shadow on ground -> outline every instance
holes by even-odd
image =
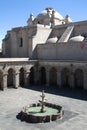
[[[30,87],[26,87],[26,89],[32,89],[30,90],[40,91],[44,90],[46,94],[47,93],[50,93],[56,95],[60,95],[61,96],[73,98],[81,100],[87,100],[87,91],[85,90],[80,89],[82,90],[75,89],[65,88],[60,88],[56,87],[52,86],[54,87],[50,86],[52,87],[48,86],[50,87],[44,86],[40,86],[42,85],[37,86],[36,84],[35,86],[33,85],[28,86]]]
[[[78,113],[73,113],[75,112],[65,110],[64,113],[63,118],[59,119],[58,119],[54,121],[48,122],[50,121],[46,122],[45,123],[44,127],[46,125],[51,125],[52,123],[52,127],[53,126],[63,123],[68,120],[76,117],[77,115],[78,117]],[[21,113],[22,112],[18,113],[19,114],[15,117],[22,122],[24,122],[32,124],[39,124],[37,125],[41,124],[39,125],[44,124],[42,121],[42,123],[32,122],[28,119],[27,121],[23,116],[22,118]],[[47,127],[48,127],[49,126],[47,126]]]

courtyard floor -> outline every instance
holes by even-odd
[[[36,86],[32,86],[28,89],[24,88],[12,89],[14,88],[8,89],[7,89],[4,91],[0,91],[0,130],[87,130],[87,92],[83,91],[78,92],[77,90],[70,90],[66,89],[66,90],[61,89],[45,88],[45,94],[48,101],[48,102],[63,106],[64,111],[64,115],[63,119],[58,120],[53,122],[47,123],[39,123],[37,124],[27,123],[16,118],[18,114],[24,106],[26,106],[33,103],[37,103],[40,98],[41,92],[41,91],[43,88],[44,87]]]

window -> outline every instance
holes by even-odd
[[[40,21],[38,21],[38,24],[40,24]]]
[[[19,46],[19,47],[23,47],[23,37],[22,39],[21,37],[19,43],[20,41]]]

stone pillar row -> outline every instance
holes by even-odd
[[[2,77],[2,81],[0,81],[1,83],[1,89],[3,90],[7,88],[7,79],[8,73],[7,72],[3,72]],[[12,87],[17,88],[20,86],[19,79],[19,71],[17,70],[14,74],[13,80],[13,84],[14,86]],[[29,76],[30,70],[26,70],[24,74],[24,79],[25,87],[28,83],[29,85]],[[60,88],[62,84],[61,83],[61,69],[58,69],[57,72],[57,84]],[[71,88],[75,87],[74,82],[74,72],[71,72],[70,77],[70,86]],[[49,86],[49,76],[50,78],[49,73],[50,75],[49,70],[51,69],[47,68],[46,69],[46,86]],[[84,71],[84,89],[87,89],[87,71]],[[35,80],[34,78],[35,82],[36,83],[38,84],[39,80],[39,74],[38,70],[35,70],[35,74],[34,72],[35,76],[34,74]]]
[[[20,78],[19,75],[19,71],[16,71],[13,76],[13,86],[14,88],[18,88],[20,86],[19,79]],[[6,72],[2,74],[1,88],[3,90],[7,88],[7,80],[8,72],[7,74]],[[25,85],[24,83],[25,87],[29,82],[28,83],[29,79],[28,80],[30,71],[25,71],[24,76],[24,81]]]
[[[71,70],[70,73],[69,82],[70,88],[74,88],[75,86],[75,82],[74,79],[75,81],[74,77],[75,79],[74,70]],[[61,87],[62,86],[62,82],[60,81],[62,81],[61,76],[61,70],[63,69],[57,69],[57,83],[58,87]],[[50,68],[48,66],[46,69],[46,86],[49,86],[49,80],[50,74],[49,76],[50,72],[49,74]],[[87,89],[87,71],[84,71],[84,80],[83,78],[84,84],[84,89]]]

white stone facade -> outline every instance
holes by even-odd
[[[2,51],[4,59],[0,59],[0,83],[1,89],[7,88],[7,87],[12,85],[16,88],[23,85],[25,86],[31,84],[29,83],[39,84],[43,84],[49,86],[66,87],[70,88],[87,89],[87,21],[76,22],[72,22],[72,21],[68,15],[66,15],[65,19],[57,12],[54,9],[50,8],[46,8],[44,12],[39,13],[35,19],[32,13],[30,17],[27,22],[28,25],[24,27],[13,28],[12,30],[8,31],[4,39],[3,40],[2,47]],[[11,75],[13,75],[13,78],[11,78]]]

